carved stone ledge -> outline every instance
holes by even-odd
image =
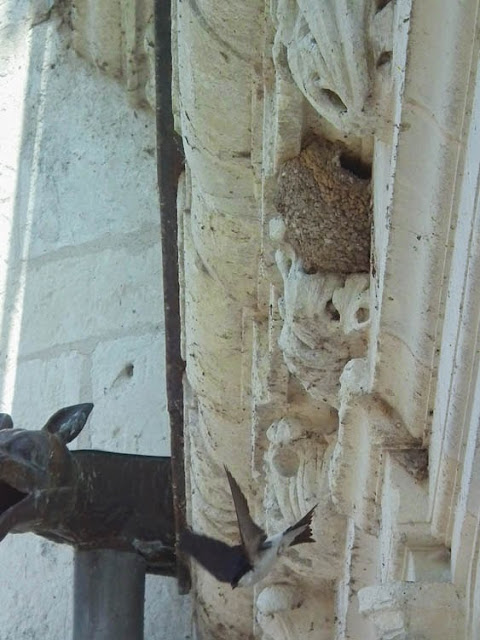
[[[419,583],[397,582],[363,588],[359,593],[360,611],[372,620],[377,631],[376,640],[411,640],[415,639],[430,640],[450,640],[463,637],[464,620],[461,597],[454,585],[447,583]]]
[[[379,576],[381,582],[412,580],[419,582],[447,582],[452,580],[451,561],[451,554],[440,538],[434,536],[431,529],[429,497],[428,492],[429,483],[425,468],[426,454],[425,449],[386,450],[384,459],[381,498],[381,523],[379,539],[380,553]]]
[[[368,362],[364,360],[351,360],[346,366],[341,377],[341,383],[338,438],[330,466],[330,484],[334,500],[341,513],[347,514],[353,518],[358,526],[368,531],[377,531],[379,523],[378,518],[385,453],[390,450],[408,450],[421,448],[421,443],[412,437],[397,412],[378,394],[368,393],[370,386]]]

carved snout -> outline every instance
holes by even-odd
[[[89,402],[64,408],[56,412],[39,431],[15,429],[9,416],[4,415],[0,420],[0,541],[9,533],[34,532],[53,541],[70,544],[78,548],[97,548],[136,552],[144,557],[149,571],[170,575],[175,575],[175,535],[170,458],[81,450],[69,451],[66,444],[77,436],[84,426],[93,407]]]
[[[41,430],[14,429],[11,417],[7,414],[0,414],[0,540],[10,531],[23,531],[30,530],[29,523],[34,524],[37,520],[47,522],[53,514],[50,512],[65,502],[65,496],[72,488],[72,457],[66,445],[80,433],[93,407],[92,403],[86,403],[63,408],[52,415]]]

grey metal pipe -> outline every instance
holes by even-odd
[[[74,573],[74,607],[73,640],[144,640],[145,561],[137,554],[110,550],[81,550],[75,552]]]

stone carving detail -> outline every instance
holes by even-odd
[[[313,3],[306,0],[278,0],[273,11],[273,19],[277,26],[275,45],[279,48],[279,41],[286,51],[287,64],[295,82],[306,98],[319,114],[343,132],[361,135],[372,131],[380,97],[376,79],[379,70],[390,69],[392,53],[393,2],[376,3],[369,0],[354,2],[347,0],[327,0],[320,3]]]
[[[138,0],[134,3],[124,0],[106,0],[100,3],[93,0],[78,0],[73,4],[71,19],[73,30],[73,46],[79,54],[106,74],[119,80],[125,85],[131,102],[136,106],[149,106],[155,110],[154,67],[154,45],[153,4],[152,0]]]
[[[278,267],[284,280],[284,296],[279,301],[279,310],[284,322],[279,341],[288,369],[298,377],[304,388],[316,399],[338,407],[338,393],[340,386],[340,376],[346,363],[351,359],[361,357],[365,354],[367,343],[367,328],[369,324],[369,277],[365,274],[353,274],[346,277],[336,274],[306,274],[300,259],[288,256],[285,251],[279,250],[276,255]]]
[[[331,632],[333,617],[333,603],[330,594],[326,595],[320,592],[312,593],[311,589],[306,590],[298,586],[284,583],[280,583],[266,587],[261,591],[256,600],[257,614],[257,622],[263,631],[262,640],[294,640],[312,635],[319,640],[328,640],[331,636]]]
[[[297,157],[285,163],[280,172],[275,204],[286,225],[285,239],[302,260],[305,271],[309,273],[320,271],[343,273],[368,272],[370,268],[371,205],[370,178],[370,167],[363,165],[353,157],[343,144],[316,139],[303,149]]]
[[[314,539],[322,542],[322,554],[312,554],[309,545],[297,549],[286,555],[284,564],[288,569],[286,576],[291,580],[293,575],[311,578],[312,574],[321,575],[324,580],[334,579],[338,575],[339,569],[340,548],[343,543],[343,536],[338,533],[344,529],[344,518],[336,512],[331,498],[328,481],[328,464],[333,447],[322,433],[307,428],[297,419],[289,417],[275,422],[267,429],[268,448],[265,455],[265,463],[268,482],[265,509],[270,530],[279,531],[316,503],[321,516],[315,519],[313,525]]]
[[[379,486],[378,479],[383,472],[386,451],[393,452],[403,463],[412,467],[411,474],[424,475],[426,471],[424,465],[426,461],[423,451],[417,452],[420,443],[411,435],[399,413],[379,393],[370,393],[369,364],[367,359],[352,359],[345,367],[341,376],[341,381],[338,436],[330,465],[330,485],[334,501],[340,512],[351,516],[357,525],[365,531],[372,533],[378,533]]]

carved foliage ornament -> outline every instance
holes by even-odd
[[[316,399],[338,407],[338,393],[340,386],[340,376],[346,363],[351,359],[363,356],[366,349],[369,320],[369,305],[368,276],[364,274],[352,274],[346,278],[335,274],[305,274],[300,260],[290,261],[280,250],[277,254],[277,263],[284,280],[284,296],[279,302],[280,313],[284,322],[279,341],[289,371],[297,376],[304,388]]]
[[[286,57],[289,69],[295,82],[310,103],[319,114],[343,132],[360,135],[372,132],[381,95],[377,78],[383,79],[385,68],[390,68],[392,56],[391,35],[393,20],[393,3],[383,0],[323,0],[319,3],[306,0],[278,0],[273,13],[274,20],[277,24],[276,45],[280,42],[286,50]]]

